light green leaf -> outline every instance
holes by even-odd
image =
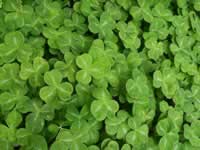
[[[11,128],[17,128],[20,124],[22,121],[22,115],[18,112],[14,110],[15,111],[10,112],[7,117],[6,120],[7,125]]]
[[[44,81],[49,85],[57,86],[62,80],[62,75],[59,71],[55,70],[51,70],[53,71],[46,72],[44,76]]]
[[[77,65],[81,68],[87,70],[88,67],[89,69],[92,63],[92,57],[88,54],[84,54],[82,55],[77,57],[76,60]]]
[[[89,84],[90,83],[92,79],[90,75],[89,73],[88,75],[88,72],[84,70],[81,70],[77,72],[76,77],[77,81],[83,84]]]
[[[45,100],[43,101],[48,102],[56,98],[56,88],[50,86],[46,86],[42,88],[41,87],[39,94],[42,100]]]
[[[64,82],[65,83],[61,83],[59,87],[57,88],[58,96],[61,100],[67,101],[71,95],[73,91],[73,87],[70,83]]]
[[[24,43],[24,37],[22,33],[18,31],[14,31],[16,32],[10,32],[6,34],[4,39],[5,43],[8,47],[11,47],[17,49],[23,45]]]
[[[34,133],[40,133],[42,130],[44,126],[44,121],[39,114],[35,113],[31,113],[33,114],[29,114],[26,118],[26,123],[25,125],[28,130]]]

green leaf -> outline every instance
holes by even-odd
[[[131,146],[128,144],[124,144],[121,149],[122,150],[131,150]]]
[[[64,150],[68,149],[67,145],[65,143],[61,142],[57,141],[59,142],[54,142],[51,146],[50,150],[55,150],[59,149],[60,150]]]
[[[141,145],[146,143],[147,142],[148,132],[148,126],[146,125],[144,125],[138,128],[133,131],[131,131],[127,134],[126,139],[127,143],[133,146],[141,146]]]
[[[8,127],[2,124],[0,124],[0,132],[1,130],[0,135],[1,140],[2,139],[6,139],[8,137],[9,129]]]
[[[65,101],[67,101],[71,95],[73,91],[73,88],[71,84],[66,82],[65,83],[61,83],[59,87],[57,89],[59,99],[60,98]]]
[[[165,150],[169,149],[167,148],[173,149],[177,146],[179,137],[178,138],[178,134],[170,132],[170,133],[167,134],[160,139],[159,144],[159,148],[161,148]]]
[[[110,94],[106,89],[99,88],[101,89],[95,89],[93,93],[93,94],[96,99],[96,100],[93,101],[91,105],[91,112],[94,117],[98,120],[100,121],[105,119],[107,117],[114,114],[118,111],[119,107],[118,103],[114,100],[111,99]]]
[[[86,19],[81,15],[77,13],[73,13],[71,19],[68,19],[64,20],[64,25],[68,28],[72,30],[76,30],[76,31],[81,33],[79,34],[84,34],[88,29],[87,25],[85,23]]]
[[[108,115],[113,114],[117,112],[119,108],[119,106],[117,102],[113,100],[96,100],[92,102],[91,109],[91,113],[93,114],[96,119],[100,121],[105,119]]]
[[[160,120],[157,125],[156,128],[157,133],[161,136],[163,136],[167,134],[170,130],[170,123],[168,119],[162,119],[164,120]]]
[[[187,0],[177,0],[177,4],[179,8],[186,8],[187,6]]]
[[[119,31],[119,36],[122,40],[124,45],[126,48],[131,48],[129,49],[134,50],[140,47],[141,42],[139,38],[138,39],[139,30],[136,25],[132,22],[130,22],[127,24],[123,22],[119,22],[118,25],[118,29],[120,32]]]
[[[157,42],[157,41],[156,39],[152,37],[153,38],[149,38],[145,43],[146,48],[147,48],[149,49],[148,54],[148,55],[151,59],[155,60],[155,61],[159,59],[159,57],[163,55],[164,51],[164,44],[161,42]]]
[[[128,95],[129,96],[130,96],[129,102],[140,103],[140,104],[145,103],[149,100],[152,95],[151,96],[151,91],[149,86],[148,83],[147,79],[143,74],[143,73],[138,72],[142,75],[139,76],[139,75],[134,76],[134,72],[133,75],[134,79],[129,79],[126,84],[126,88]]]
[[[127,10],[131,7],[132,3],[132,1],[130,0],[117,0],[117,3],[121,6],[126,10]]]
[[[196,11],[200,11],[200,2],[198,0],[194,0],[193,3],[193,5]]]
[[[21,89],[24,89],[25,82],[20,79],[18,75],[19,71],[19,65],[16,63],[9,63],[11,64],[6,64],[1,67],[0,68],[0,89],[5,90],[9,90],[10,88],[10,90],[14,88],[18,88],[21,87]]]
[[[156,4],[152,10],[152,14],[157,17],[163,18],[165,20],[170,21],[172,18],[172,14],[171,10],[167,8],[165,4],[160,2],[159,4],[158,2],[157,6]]]
[[[51,70],[53,71],[47,72],[45,73],[44,77],[44,81],[49,85],[57,86],[62,80],[62,75],[59,71],[55,70]]]
[[[76,63],[80,68],[88,70],[87,69],[88,67],[89,69],[92,63],[92,57],[88,54],[84,54],[82,55],[77,57],[76,62]]]
[[[116,41],[116,39],[114,35],[112,30],[115,28],[115,20],[107,13],[105,12],[101,14],[100,19],[99,21],[95,16],[92,16],[94,15],[89,16],[88,21],[89,21],[89,25],[88,27],[91,32],[95,33],[99,33],[99,37],[102,38],[108,39],[114,41]]]
[[[172,125],[172,129],[175,133],[175,131],[178,132],[180,131],[183,123],[183,111],[179,110],[171,109],[168,111],[168,117],[171,121]]]
[[[26,118],[26,128],[32,132],[34,133],[38,133],[41,132],[44,126],[44,121],[39,114],[31,113],[33,114],[29,114]]]
[[[3,5],[3,9],[5,9],[7,11],[16,11],[18,9],[20,9],[18,8],[22,5],[21,4],[20,2],[22,1],[14,0],[12,1],[4,1]]]
[[[48,102],[54,99],[55,99],[56,95],[56,88],[50,86],[46,86],[44,87],[40,90],[39,94],[42,100],[45,100],[43,101]]]
[[[12,144],[7,140],[3,139],[0,139],[0,145],[2,149],[3,150],[13,150]]]
[[[88,75],[88,72],[84,70],[81,70],[77,72],[76,77],[77,81],[83,84],[89,84],[90,83],[92,79],[90,75],[89,73]]]
[[[18,31],[14,31],[16,32],[10,32],[5,35],[4,41],[7,46],[10,47],[17,49],[21,47],[24,43],[24,37],[22,33]]]
[[[44,83],[43,74],[49,70],[49,66],[47,61],[44,59],[40,57],[36,57],[33,61],[33,64],[29,63],[22,63],[20,73],[19,75],[21,79],[25,80],[29,79],[29,84],[30,82],[31,86],[35,87],[40,86]]]
[[[1,9],[3,4],[2,0],[0,0],[0,7]]]
[[[137,21],[141,21],[143,19],[148,22],[149,22],[149,23],[153,21],[153,17],[151,9],[150,10],[151,5],[151,1],[146,2],[143,0],[139,0],[137,1],[139,6],[132,6],[130,10],[130,15]]]
[[[21,128],[17,130],[16,133],[17,143],[19,143],[21,145],[28,145],[29,137],[33,134],[31,132],[26,129],[22,128]]]
[[[106,119],[105,122],[106,126],[106,130],[107,134],[111,135],[113,136],[114,134],[117,138],[118,139],[123,139],[125,137],[129,130],[129,127],[127,123],[127,119],[129,115],[128,114],[126,111],[125,111],[122,110],[118,111],[117,115]]]
[[[179,84],[178,84],[176,72],[172,69],[166,68],[167,69],[162,72],[164,73],[162,73],[159,71],[155,71],[153,77],[154,78],[153,83],[154,87],[158,88],[161,87],[161,89],[164,95],[168,98],[172,98],[175,94],[179,87]]]
[[[22,121],[22,117],[20,113],[16,111],[13,111],[9,113],[6,119],[6,121],[7,125],[11,128],[16,128],[20,125]]]
[[[92,23],[89,24],[89,30],[94,33],[98,33],[100,30],[100,29],[99,25],[100,27],[99,22],[98,20],[95,16],[91,15],[88,17],[88,21]]]
[[[195,122],[194,120],[190,126],[187,124],[184,125],[184,136],[187,140],[188,139],[192,146],[194,146],[199,147],[200,145],[199,146],[200,137],[200,133],[198,129],[199,125],[200,125],[200,121],[199,120],[195,120]]]
[[[30,135],[29,142],[29,146],[27,146],[28,149],[35,150],[48,150],[48,146],[46,141],[44,137],[40,135],[32,135],[31,137]]]
[[[80,3],[80,9],[81,13],[85,16],[89,16],[91,14],[100,14],[102,11],[101,7],[102,5],[101,3],[103,2],[96,0],[81,0]]]

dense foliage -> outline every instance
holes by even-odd
[[[194,0],[0,0],[0,150],[108,150],[200,150],[200,145],[200,17],[200,0]]]

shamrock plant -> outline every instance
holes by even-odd
[[[96,18],[94,15],[90,15],[88,19],[89,23],[89,28],[91,32],[96,34],[97,33],[99,34],[99,38],[102,38],[110,40],[114,40],[116,39],[114,34],[112,30],[115,29],[115,20],[107,13],[105,12],[101,14],[100,19]]]
[[[106,132],[110,135],[117,135],[115,136],[119,139],[121,139],[125,138],[126,135],[130,128],[129,127],[127,123],[127,120],[129,116],[127,112],[122,110],[118,112],[117,115],[106,119]]]
[[[164,68],[166,69],[162,71],[164,72],[156,71],[154,73],[154,79],[153,83],[154,87],[159,88],[161,87],[161,89],[163,93],[168,98],[169,98],[173,97],[176,92],[177,91],[179,87],[177,77],[177,75],[174,69],[166,68]],[[172,77],[173,75],[173,79]]]
[[[49,72],[46,72],[44,76],[44,80],[47,85],[41,88],[39,93],[41,98],[48,104],[49,103],[54,103],[54,102],[57,98],[58,104],[60,99],[60,101],[68,101],[71,94],[72,94],[73,90],[73,88],[71,84],[67,82],[65,82],[61,83],[62,79],[63,78],[61,73],[60,72],[56,70],[53,70]]]
[[[0,150],[200,150],[200,144],[200,51],[200,4],[199,0],[92,0],[0,0]]]
[[[96,100],[93,101],[91,105],[91,112],[96,119],[102,121],[100,120],[104,120],[107,117],[111,116],[117,112],[119,108],[119,107],[118,103],[114,100],[112,98],[110,94],[107,90],[103,89],[99,88],[101,89],[95,89],[93,93],[93,97],[94,96]]]
[[[138,20],[138,21],[143,19],[148,22],[152,22],[153,16],[152,12],[151,7],[153,1],[151,0],[149,2],[145,2],[145,0],[138,0],[136,5],[133,5],[130,10],[130,14],[134,19]]]
[[[139,46],[140,48],[140,39],[138,38],[139,30],[135,24],[132,23],[134,22],[129,22],[127,26],[127,24],[123,22],[119,22],[117,26],[118,26],[119,34],[119,36],[123,42],[126,48],[129,48],[134,50],[138,48]]]
[[[32,84],[30,85],[34,87],[38,86],[41,86],[43,82],[43,74],[49,70],[49,67],[48,62],[46,62],[43,58],[37,57],[33,60],[33,64],[29,63],[28,62],[21,65],[20,75],[21,79],[25,80],[29,80],[29,83]]]

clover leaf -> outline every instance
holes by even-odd
[[[102,7],[101,9],[102,4],[101,1],[95,0],[81,0],[80,3],[80,10],[84,16],[89,16],[91,14],[99,15],[102,11]]]
[[[128,100],[130,103],[144,103],[149,102],[147,101],[151,98],[152,94],[151,96],[151,90],[149,86],[148,81],[145,75],[140,71],[136,69],[135,69],[132,74],[133,75],[133,79],[129,79],[126,84],[126,88],[127,92],[130,97]]]
[[[159,88],[161,87],[161,89],[164,95],[168,98],[172,98],[175,94],[179,87],[178,81],[177,80],[176,73],[173,69],[167,68],[163,71],[162,72],[158,70],[159,71],[154,72],[154,76],[153,79],[154,77],[153,83],[154,87]]]
[[[75,82],[75,73],[77,69],[75,62],[75,58],[74,54],[70,52],[66,52],[64,56],[64,60],[66,61],[62,62],[64,61],[57,61],[54,66],[55,68],[56,69],[60,71],[63,75],[63,77],[67,77],[70,82]]]
[[[81,70],[77,72],[76,77],[76,78],[80,83],[84,84],[88,84],[91,82],[92,78],[98,79],[103,78],[108,71],[109,71],[110,67],[110,60],[106,56],[102,59],[98,59],[105,55],[104,51],[100,50],[100,51],[97,50],[99,49],[95,49],[97,47],[93,47],[94,45],[91,47],[89,55],[88,53],[86,53],[81,55],[77,57],[76,62],[76,63]],[[98,53],[95,53],[96,50]],[[93,49],[94,50],[94,54],[93,51]]]
[[[12,1],[6,1],[3,6],[3,9],[8,12],[5,17],[5,21],[9,28],[14,29],[21,27],[25,26],[24,25],[24,16],[22,15],[24,11],[24,9],[21,1],[15,0],[14,1],[10,2]]]
[[[178,134],[171,132],[167,134],[160,139],[159,144],[159,148],[161,148],[165,150],[169,149],[167,148],[173,149],[178,147],[179,142],[178,141],[179,139]]]
[[[29,79],[29,83],[34,87],[41,86],[43,82],[43,74],[48,71],[49,67],[48,62],[46,62],[43,58],[37,57],[33,60],[33,64],[29,63],[25,63],[21,65],[20,75],[21,79],[25,80]]]
[[[131,150],[131,146],[129,144],[125,144],[122,146],[122,150]]]
[[[147,1],[144,0],[137,0],[138,6],[132,6],[130,10],[130,14],[136,21],[140,21],[144,19],[145,21],[150,23],[151,21],[152,23],[153,17],[151,8],[152,2],[152,1],[145,2]]]
[[[47,1],[43,1],[42,0],[41,5],[38,6],[36,10],[37,13],[47,25],[53,28],[57,28],[61,25],[63,24],[64,16],[64,12],[61,8],[61,4],[59,2],[53,1],[55,2]]]
[[[12,63],[10,64],[6,64],[1,67],[0,68],[0,89],[3,90],[12,90],[14,88],[20,88],[20,86],[23,90],[25,86],[25,82],[19,78],[19,65],[16,63]]]
[[[69,31],[63,30],[65,31],[60,30],[56,30],[53,28],[47,27],[49,28],[44,28],[43,33],[46,38],[48,38],[48,43],[51,48],[60,48],[64,49],[62,48],[69,49],[71,46],[72,35],[71,31]],[[64,41],[65,41],[65,43],[61,42]]]
[[[50,103],[54,100],[57,99],[58,103],[60,101],[68,101],[71,94],[72,94],[73,88],[71,84],[67,82],[65,82],[61,83],[61,82],[63,78],[62,74],[58,71],[56,70],[52,70],[50,71],[45,73],[44,78],[45,83],[48,85],[40,89],[40,96],[46,103]]]
[[[92,79],[89,73],[87,72],[89,72],[88,69],[91,68],[92,64],[92,57],[88,54],[84,54],[81,56],[77,57],[76,62],[79,67],[83,69],[76,74],[76,79],[80,82],[86,84],[90,83]]]
[[[198,127],[200,123],[199,120],[195,120],[191,125],[185,124],[184,127],[184,136],[187,140],[188,139],[192,146],[194,146],[199,147],[199,143],[200,137],[198,136],[200,136],[199,132]]]
[[[157,60],[162,56],[165,50],[164,43],[160,42],[157,41],[156,38],[152,38],[154,37],[150,38],[145,42],[146,49],[147,48],[149,49],[148,54],[148,56],[152,59],[156,61]]]
[[[109,14],[105,12],[104,14],[103,12],[99,19],[93,15],[91,15],[88,17],[89,25],[89,30],[93,33],[97,34],[98,33],[100,38],[103,39],[107,39],[112,41],[116,41],[116,38],[112,30],[115,28],[115,21]]]
[[[57,149],[58,147],[62,150],[63,148],[63,150],[67,148],[68,149],[73,149],[77,148],[82,149],[87,149],[87,148],[86,144],[92,140],[94,140],[93,137],[97,137],[92,135],[96,134],[96,130],[98,130],[98,123],[93,121],[94,122],[87,122],[83,121],[85,122],[80,125],[83,125],[79,127],[75,127],[71,129],[65,130],[61,130],[58,135],[56,139],[56,140],[51,147],[51,150]]]
[[[153,10],[152,8],[152,12],[153,16],[155,16],[163,19],[167,21],[171,21],[172,17],[172,13],[171,10],[166,7],[167,5],[164,4],[164,2],[161,2],[154,6]]]
[[[134,50],[140,47],[140,42],[141,44],[139,37],[138,39],[139,30],[136,25],[132,22],[130,22],[127,24],[124,22],[119,22],[117,25],[117,27],[119,31],[119,36],[123,42],[123,43],[126,48],[131,48],[129,49]]]
[[[50,106],[46,105],[42,105],[42,102],[36,99],[34,99],[31,103],[30,109],[27,111],[31,112],[26,116],[26,125],[25,123],[26,129],[27,129],[33,133],[40,133],[42,130],[45,124],[45,120],[51,120],[54,116],[54,111]]]
[[[91,106],[91,112],[94,117],[98,120],[100,121],[105,119],[107,117],[111,116],[117,112],[119,108],[119,107],[118,103],[114,100],[112,98],[109,92],[105,89],[95,89],[93,93],[93,95],[95,99],[92,103]]]
[[[132,1],[130,0],[121,1],[123,0],[117,0],[117,3],[126,10],[127,10],[131,7],[132,3]]]
[[[6,120],[6,122],[9,128],[17,128],[20,124],[22,121],[22,115],[18,112],[14,110],[15,111],[10,112],[7,117]]]
[[[178,133],[180,131],[183,121],[183,112],[177,110],[171,109],[168,112],[168,117],[159,121],[156,127],[156,130],[158,134],[162,136],[166,135],[171,132],[176,133]]]
[[[200,4],[198,0],[194,0],[193,2],[193,6],[196,11],[200,11]]]
[[[175,65],[178,69],[178,66],[179,68],[180,66],[182,71],[187,73],[191,75],[193,75],[197,73],[196,65],[193,60],[195,59],[193,53],[189,53],[188,50],[191,49],[192,45],[194,44],[194,40],[191,38],[187,36],[183,36],[181,37],[177,37],[177,45],[175,44],[171,44],[170,47],[171,50],[175,56]],[[187,42],[187,43],[184,42],[188,41]],[[183,58],[185,59],[182,59]],[[181,60],[178,60],[179,59]]]
[[[85,49],[86,49],[90,46],[91,40],[92,38],[85,36],[79,34],[75,32],[70,31],[72,30],[67,30],[67,27],[63,27],[58,30],[55,29],[50,27],[45,27],[43,31],[43,35],[47,38],[48,38],[48,44],[51,48],[55,49],[59,49],[63,54],[67,51],[71,49],[71,50],[75,50],[77,54],[77,51],[81,52]]]
[[[150,26],[150,32],[146,32],[149,34],[151,34],[151,32],[155,33],[155,36],[160,39],[162,39],[160,40],[166,39],[170,32],[169,29],[167,22],[163,19],[158,18],[154,18],[153,21]]]
[[[115,20],[119,20],[123,21],[127,19],[127,14],[122,8],[121,9],[119,5],[110,1],[106,2],[106,4],[104,5],[104,9],[105,9],[107,13],[109,13],[111,17]],[[123,5],[126,5],[125,2]],[[126,7],[128,6],[124,6]]]
[[[84,105],[80,111],[79,113],[79,111],[76,107],[72,106],[69,107],[66,113],[65,117],[69,122],[73,124],[77,124],[82,123],[83,118],[84,120],[88,118],[91,118],[91,115],[89,114],[90,110],[88,105]]]
[[[64,25],[69,29],[73,31],[77,31],[78,33],[85,34],[83,33],[87,32],[88,28],[86,24],[85,23],[86,19],[81,15],[77,13],[73,13],[71,19],[68,19],[64,20]]]
[[[147,125],[143,125],[139,127],[134,129],[135,130],[132,130],[127,134],[126,139],[127,143],[133,146],[137,146],[135,147],[139,146],[140,147],[141,145],[146,143],[148,139],[148,131],[149,133],[148,129],[149,130]]]
[[[197,66],[190,57],[184,54],[179,53],[175,55],[174,61],[175,65],[177,68],[181,68],[182,72],[187,73],[190,75],[194,75],[198,73]]]
[[[23,46],[24,42],[24,37],[22,33],[18,31],[14,31],[16,32],[11,32],[6,34],[4,38],[4,43],[1,44],[0,49],[1,53],[0,56],[4,61],[5,62],[11,62],[16,58],[17,54],[17,50],[22,46]]]
[[[127,124],[127,119],[129,115],[128,114],[126,111],[120,110],[122,111],[119,111],[116,115],[116,116],[109,118],[108,117],[105,121],[106,127],[106,132],[110,135],[117,135],[115,136],[119,139],[123,139],[125,137],[129,130],[129,126]]]
[[[101,144],[101,149],[108,150],[119,150],[119,144],[115,141],[108,138],[104,140]]]
[[[153,98],[146,103],[135,103],[132,108],[132,114],[134,117],[134,119],[133,120],[129,119],[129,122],[130,120],[134,122],[137,121],[138,126],[139,125],[143,123],[150,123],[153,119],[155,116],[155,101],[153,97],[151,97]],[[142,115],[143,117],[141,118],[140,116]]]
[[[1,9],[3,4],[2,0],[0,0],[0,7]]]
[[[175,28],[176,29],[174,29],[177,35],[185,35],[185,33],[187,33],[190,27],[189,25],[189,21],[187,16],[173,16],[172,19],[172,23]]]
[[[21,112],[26,112],[26,110],[30,108],[28,103],[30,102],[30,98],[27,96],[25,96],[25,92],[27,91],[16,89],[11,89],[14,91],[8,92],[4,92],[0,94],[0,104],[2,111],[6,111],[4,112],[10,111],[14,108]]]

